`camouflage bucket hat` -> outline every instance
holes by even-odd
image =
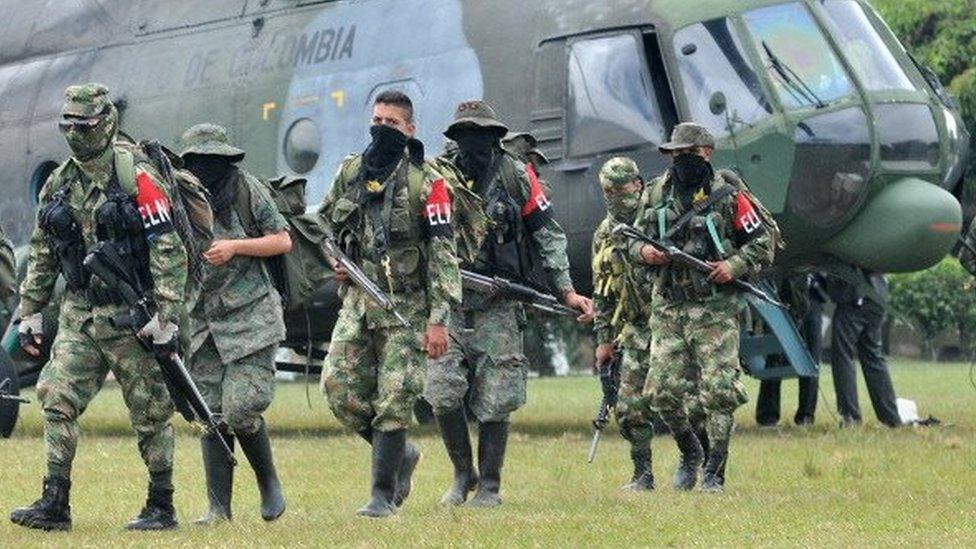
[[[65,93],[65,102],[62,107],[61,112],[62,117],[66,115],[87,118],[93,118],[107,114],[113,107],[112,103],[109,98],[109,91],[107,87],[98,83],[90,83],[81,85],[73,85],[66,88]]]
[[[540,164],[548,164],[549,160],[537,147],[538,142],[534,136],[525,132],[508,132],[502,139],[502,145],[518,158],[524,158],[530,155],[536,155]]]
[[[608,190],[616,186],[624,185],[636,179],[640,178],[639,170],[636,164],[632,159],[624,157],[615,157],[604,163],[599,172],[599,181],[601,186],[604,190]]]
[[[488,103],[478,100],[459,103],[456,109],[453,122],[443,134],[452,140],[454,131],[463,126],[472,125],[483,128],[494,129],[498,133],[500,138],[508,132],[508,128],[498,120],[493,108]]]
[[[707,147],[714,148],[715,144],[713,137],[707,128],[698,124],[688,122],[679,124],[673,129],[670,141],[659,146],[659,152],[666,153],[676,150],[699,147]]]
[[[231,145],[225,129],[219,125],[208,123],[202,123],[194,126],[185,131],[180,140],[181,150],[180,156],[185,159],[187,155],[195,154],[200,155],[212,155],[230,157],[232,162],[237,162],[243,159],[245,155],[244,151]]]

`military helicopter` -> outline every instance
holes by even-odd
[[[403,90],[414,99],[419,135],[429,153],[440,150],[455,104],[478,97],[488,100],[512,129],[531,132],[551,162],[542,170],[552,190],[557,219],[568,233],[573,276],[579,288],[589,288],[590,238],[605,209],[595,175],[604,161],[618,153],[634,157],[644,174],[661,173],[668,163],[656,150],[679,120],[706,124],[718,138],[714,164],[738,170],[780,223],[789,244],[777,266],[908,271],[929,267],[950,251],[961,229],[960,189],[970,138],[956,106],[936,77],[908,54],[866,0],[716,0],[691,3],[677,0],[492,0],[221,0],[39,0],[27,3],[8,1],[0,47],[0,167],[6,178],[0,217],[16,245],[26,243],[39,188],[67,151],[56,125],[65,86],[95,80],[109,85],[121,110],[123,130],[138,138],[154,138],[174,147],[183,129],[205,120],[226,125],[235,143],[247,151],[246,168],[263,177],[286,174],[307,178],[306,200],[311,208],[323,197],[343,156],[364,149],[368,136],[366,125],[373,98],[388,88]],[[282,368],[302,366],[308,342],[319,358],[335,313],[334,287],[327,284],[303,313],[288,317],[289,336],[280,358]],[[31,384],[40,365],[21,362],[15,367],[4,357],[1,376]]]

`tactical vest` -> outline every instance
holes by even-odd
[[[426,264],[426,250],[423,244],[427,237],[422,228],[420,194],[426,181],[423,168],[412,164],[405,156],[378,193],[368,193],[362,177],[362,159],[358,155],[347,158],[342,172],[356,174],[349,182],[344,196],[339,200],[332,219],[334,235],[345,250],[370,278],[392,293],[408,292],[422,289],[426,283],[426,273],[420,266]]]

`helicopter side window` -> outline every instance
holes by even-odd
[[[570,44],[568,78],[567,121],[568,156],[578,157],[634,147],[647,143],[662,143],[665,136],[665,128],[654,89],[643,58],[644,45],[642,39],[635,33],[578,40]]]
[[[866,88],[873,91],[897,89],[914,90],[914,86],[868,19],[861,6],[852,0],[828,0],[822,4],[826,15],[827,25],[856,74]]]
[[[678,61],[683,89],[691,114],[691,119],[707,127],[716,135],[726,135],[738,125],[748,126],[770,115],[772,108],[763,93],[759,77],[754,67],[749,63],[742,44],[727,19],[716,19],[683,28],[676,33],[674,39],[675,54]]]
[[[785,108],[790,109],[802,107],[822,107],[835,100],[853,93],[852,85],[841,64],[808,11],[801,4],[793,3],[757,9],[744,13],[743,18],[759,49],[767,72],[779,97]]]

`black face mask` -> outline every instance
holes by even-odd
[[[477,128],[470,128],[464,127],[455,131],[453,137],[458,146],[457,166],[471,179],[477,182],[482,177],[494,158],[495,151],[498,145],[499,139],[496,132]]]
[[[714,171],[709,162],[699,155],[687,153],[676,156],[670,171],[675,182],[683,206],[687,208],[692,203],[694,195],[701,190],[707,195],[711,189],[711,182],[714,176]]]
[[[236,174],[236,168],[228,157],[213,155],[188,155],[184,160],[185,168],[197,177],[210,193],[210,202],[213,210],[224,223],[228,222],[225,214],[236,198],[236,187],[230,184]]]
[[[386,125],[379,124],[371,126],[370,131],[372,139],[363,154],[363,167],[365,171],[366,180],[376,180],[381,182],[387,179],[402,157],[409,138],[403,133],[396,129]]]

